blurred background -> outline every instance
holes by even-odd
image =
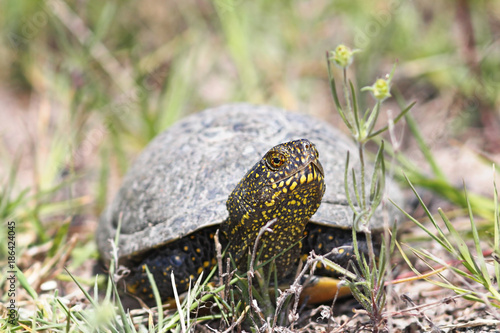
[[[93,235],[99,214],[116,191],[124,174],[136,155],[153,137],[184,116],[208,108],[231,102],[266,104],[314,115],[345,130],[334,108],[327,75],[325,52],[342,43],[359,50],[348,73],[357,88],[370,85],[397,65],[391,98],[385,103],[381,121],[397,114],[401,103],[417,102],[411,113],[435,159],[451,185],[461,187],[462,179],[474,194],[492,196],[492,163],[500,163],[500,2],[484,0],[432,1],[327,0],[263,1],[219,0],[209,1],[49,0],[45,1],[3,0],[0,4],[0,177],[1,183],[0,212],[3,222],[13,218],[17,223],[19,263],[35,290],[43,289],[45,281],[56,279],[60,285],[67,278],[62,266],[88,277],[97,256]],[[403,125],[397,130],[399,150],[408,163],[404,168],[419,171],[420,185],[442,196],[432,167]],[[368,108],[373,101],[367,92],[359,95],[361,105]],[[5,239],[3,227],[0,236]]]

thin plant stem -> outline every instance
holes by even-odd
[[[365,169],[364,148],[364,144],[362,143],[358,143],[358,151],[360,159],[360,164],[361,172],[360,170],[361,176],[361,198],[362,202],[360,202],[361,207],[363,212],[365,210],[367,206],[366,202],[365,175]]]

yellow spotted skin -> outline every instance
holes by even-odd
[[[130,258],[127,265],[130,269],[130,273],[125,279],[127,290],[129,293],[139,297],[147,304],[154,305],[154,298],[152,290],[146,271],[146,265],[152,274],[163,301],[173,298],[174,294],[172,285],[171,274],[174,274],[175,286],[179,294],[187,290],[190,284],[194,282],[202,272],[206,278],[210,271],[216,265],[214,235],[219,226],[212,226],[200,230],[194,233],[161,247],[153,249],[139,257]]]
[[[313,251],[317,254],[321,254],[344,268],[349,268],[356,264],[355,253],[352,236],[352,230],[346,230],[338,228],[332,228],[329,226],[320,225],[313,223],[309,223],[306,227],[302,241],[302,246],[301,259],[305,261],[309,253]],[[359,254],[367,256],[368,252],[368,245],[364,233],[357,233],[357,242]],[[314,275],[323,276],[337,277],[339,273],[328,267],[323,265],[317,265]],[[375,254],[378,256],[378,247],[374,247]],[[333,248],[337,250],[332,252]]]
[[[279,278],[285,276],[293,267],[300,255],[301,241],[307,223],[320,205],[325,189],[323,170],[314,144],[307,140],[303,139],[280,144],[271,149],[243,178],[237,185],[229,197],[227,204],[229,215],[228,219],[222,223],[221,230],[229,242],[229,252],[241,270],[246,267],[249,250],[252,250],[257,236],[262,227],[272,220],[276,219],[271,228],[273,232],[265,231],[258,246],[260,259],[264,261],[280,254],[276,259],[276,266]]]

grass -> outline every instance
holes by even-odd
[[[469,298],[495,306],[496,290],[483,269],[492,267],[498,281],[498,265],[480,253],[490,248],[498,252],[498,198],[468,184],[467,196],[451,171],[440,147],[449,147],[450,138],[460,142],[473,137],[473,155],[489,166],[499,158],[490,142],[496,142],[494,122],[500,101],[498,27],[492,23],[500,21],[498,3],[485,1],[456,1],[454,11],[449,10],[450,4],[394,2],[391,7],[382,1],[289,2],[239,1],[188,2],[140,6],[132,1],[37,2],[22,0],[0,2],[1,51],[0,64],[0,99],[2,120],[0,150],[0,214],[3,226],[8,221],[16,221],[16,263],[19,267],[18,285],[19,326],[7,326],[1,309],[0,328],[15,331],[162,331],[162,327],[190,328],[189,311],[200,297],[209,297],[195,287],[191,299],[179,304],[180,314],[166,314],[161,325],[153,311],[136,316],[119,308],[113,291],[90,273],[98,255],[92,236],[98,218],[136,154],[155,136],[181,117],[204,108],[234,101],[270,104],[290,109],[300,109],[342,126],[342,118],[334,114],[335,102],[331,100],[328,73],[323,58],[325,51],[342,42],[360,49],[351,76],[354,87],[367,86],[398,63],[391,98],[386,101],[375,128],[383,128],[387,110],[405,109],[408,99],[418,103],[405,118],[410,134],[404,137],[416,145],[394,140],[396,147],[385,144],[386,168],[405,184],[411,183],[419,194],[423,189],[453,204],[438,213],[442,224],[427,226],[429,243],[440,244],[433,236],[437,231],[450,254],[467,266],[448,269],[464,280],[440,281],[440,286],[465,293],[482,284],[480,294],[467,294]],[[222,300],[228,328],[250,309],[229,299]],[[6,292],[7,228],[0,228],[1,289]],[[403,237],[402,243],[410,242],[408,256],[414,253],[434,268],[436,255],[411,250],[411,237]],[[462,230],[450,231],[454,219],[466,216],[471,222]],[[361,111],[372,101],[367,93],[357,99]],[[442,136],[424,131],[437,122]],[[457,177],[473,183],[472,174],[461,174]],[[98,300],[96,290],[104,290],[107,299]],[[6,307],[8,294],[1,292],[0,302]],[[390,303],[380,310],[390,315]],[[471,16],[457,17],[467,8]],[[433,210],[425,217],[435,221]],[[82,292],[92,290],[81,302]],[[471,29],[474,43],[468,43]],[[470,252],[458,244],[470,245]],[[494,187],[492,179],[484,188]],[[333,74],[339,83],[342,75]],[[398,127],[389,134],[398,135]]]
[[[436,232],[429,227],[424,225],[406,213],[407,217],[419,226],[437,243],[448,252],[460,267],[447,263],[437,256],[416,248],[410,248],[415,255],[433,269],[433,265],[429,261],[439,264],[451,270],[456,274],[469,281],[465,286],[457,286],[446,279],[442,282],[434,280],[428,280],[438,285],[452,290],[466,298],[479,302],[485,303],[491,307],[500,308],[500,295],[498,283],[500,275],[500,263],[492,257],[487,259],[491,254],[500,252],[499,237],[498,193],[495,186],[494,194],[495,212],[494,229],[492,250],[488,255],[483,254],[482,243],[474,219],[474,214],[465,192],[465,197],[468,203],[468,210],[473,241],[473,246],[468,246],[466,240],[456,229],[440,208],[438,212],[446,227],[447,233],[438,224],[416,191],[414,186],[408,181],[411,187],[430,220]],[[406,261],[413,271],[420,275],[411,262],[405,257]],[[476,283],[480,285],[485,289],[472,288]]]

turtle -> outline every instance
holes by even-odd
[[[96,233],[96,240],[101,257],[108,263],[112,256],[112,243],[119,225],[118,260],[131,272],[124,278],[127,292],[149,303],[154,298],[146,273],[145,266],[152,272],[163,302],[174,296],[170,274],[174,271],[175,287],[178,292],[186,291],[201,273],[208,274],[216,263],[214,235],[219,228],[221,239],[240,269],[245,269],[247,255],[262,227],[270,222],[270,230],[265,231],[258,246],[265,258],[275,257],[276,271],[282,279],[291,273],[299,257],[303,257],[313,250],[318,254],[326,254],[336,247],[342,249],[330,258],[345,267],[353,255],[352,244],[353,215],[345,193],[344,176],[347,151],[356,152],[357,148],[346,136],[326,122],[309,115],[267,106],[238,103],[211,108],[188,116],[174,124],[151,141],[130,167],[114,199],[102,213]],[[367,227],[375,237],[398,219],[396,207],[388,207],[389,218],[385,224],[380,208],[375,214]],[[392,199],[401,205],[402,196],[394,182],[389,178],[385,184]],[[365,234],[359,231],[358,244],[361,252],[366,252]],[[324,267],[316,271],[319,275],[336,275]],[[351,153],[350,166],[356,167],[359,162]]]

